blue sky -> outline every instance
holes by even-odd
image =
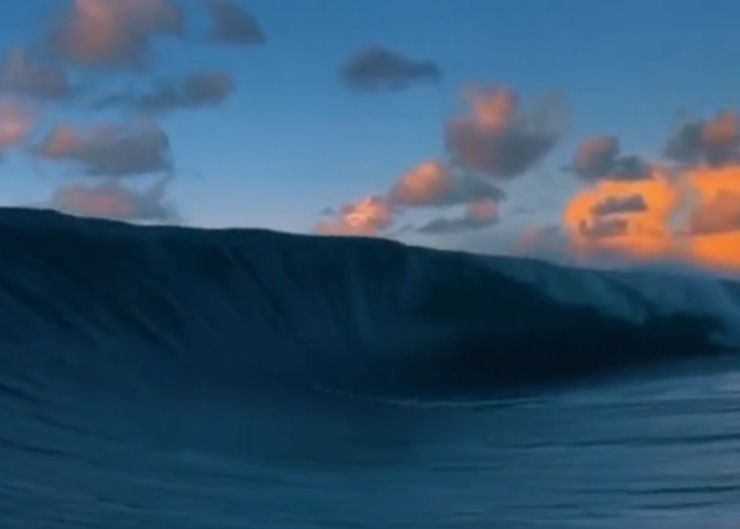
[[[237,3],[259,21],[267,39],[260,45],[227,46],[205,43],[196,35],[208,22],[203,2],[178,2],[187,10],[189,34],[184,40],[156,39],[150,71],[142,72],[89,71],[78,65],[64,65],[70,75],[92,93],[194,71],[219,70],[234,75],[237,90],[220,106],[175,112],[156,118],[171,140],[175,176],[167,195],[187,224],[210,226],[261,226],[301,232],[312,231],[321,210],[387,190],[406,171],[427,159],[445,159],[444,123],[466,110],[460,94],[465,87],[499,85],[510,87],[527,103],[552,93],[564,94],[568,104],[568,125],[551,150],[523,174],[501,185],[508,194],[496,232],[512,231],[522,223],[557,221],[563,203],[580,182],[561,168],[569,164],[581,139],[604,134],[619,136],[624,151],[652,158],[660,156],[667,137],[680,119],[709,117],[721,109],[736,107],[740,89],[740,3],[729,1],[592,1],[386,0],[372,1],[257,0]],[[404,89],[356,93],[340,81],[339,68],[367,46],[381,46],[413,59],[435,61],[443,75],[437,81],[414,83]],[[8,150],[0,167],[0,196],[4,205],[43,203],[58,186],[71,182],[91,182],[73,166],[40,160],[18,148]],[[0,21],[0,48],[36,46],[70,1],[9,2]],[[38,105],[33,130],[26,144],[38,143],[57,122],[89,123],[130,119],[123,110],[101,111],[90,109],[77,100]],[[531,206],[526,218],[505,215],[521,206]]]

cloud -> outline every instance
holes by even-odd
[[[551,99],[534,111],[525,112],[521,110],[516,94],[507,88],[490,88],[471,92],[468,96],[471,109],[469,116],[452,119],[446,126],[446,144],[456,162],[463,168],[480,172],[500,180],[510,179],[525,172],[544,157],[558,141],[564,121],[564,105],[561,99]]]
[[[146,123],[125,127],[113,125],[102,125],[88,131],[82,131],[69,124],[62,124],[53,129],[38,150],[39,154],[49,160],[67,161],[81,164],[89,175],[115,177],[158,172],[171,170],[171,161],[169,140],[165,132],[155,124]]]
[[[689,263],[712,269],[737,272],[740,267],[740,164],[728,163],[718,167],[706,164],[682,167],[669,173],[654,166],[650,179],[635,181],[621,181],[599,180],[573,197],[566,209],[564,219],[572,248],[579,258],[589,263],[595,258],[605,257],[625,259],[632,261],[676,261]]]
[[[338,212],[329,207],[323,211],[325,216],[336,217],[331,220],[319,223],[316,232],[327,234],[376,235],[390,228],[403,208],[432,207],[440,208],[464,204],[468,206],[466,214],[462,217],[452,219],[441,217],[433,220],[416,230],[423,233],[437,233],[469,230],[492,225],[498,220],[498,203],[504,198],[504,194],[499,188],[475,176],[453,174],[449,167],[438,161],[426,161],[416,166],[401,176],[387,194],[372,196],[359,202],[342,207]],[[411,224],[387,235],[395,235],[414,230]]]
[[[176,80],[163,81],[147,92],[137,93],[131,92],[112,94],[93,102],[93,108],[102,109],[113,107],[120,107],[147,114],[158,114],[183,109],[196,109],[204,107],[220,105],[234,92],[235,82],[231,75],[221,72],[197,72]]]
[[[208,0],[208,4],[212,21],[212,25],[208,37],[211,41],[227,44],[236,44],[247,45],[265,42],[265,35],[259,23],[255,17],[240,6],[231,1],[225,0]]]
[[[21,48],[14,48],[9,53],[0,71],[0,91],[17,95],[40,99],[63,99],[72,92],[66,76],[62,70],[46,65],[37,65],[30,63],[25,51]]]
[[[380,232],[390,227],[394,221],[394,212],[391,205],[384,197],[372,196],[355,203],[343,206],[333,219],[321,222],[316,226],[316,233],[328,235],[375,236]]]
[[[684,201],[681,187],[677,185],[672,176],[654,167],[650,178],[639,180],[598,180],[572,197],[566,208],[564,220],[573,248],[580,257],[587,259],[592,256],[617,254],[636,259],[672,258],[676,247],[672,221]]]
[[[394,204],[413,207],[424,206],[446,206],[464,203],[477,199],[488,198],[499,200],[503,199],[503,192],[493,185],[476,177],[467,175],[454,175],[448,167],[437,161],[427,161],[418,165],[403,175],[390,191],[389,198]]]
[[[693,207],[688,220],[688,240],[681,243],[689,249],[689,258],[694,262],[713,269],[740,271],[740,186],[740,163],[732,165],[725,165],[721,167],[705,166],[691,168],[686,172],[684,189],[690,196]]]
[[[173,208],[164,201],[166,192],[170,179],[166,178],[141,191],[126,187],[116,180],[107,180],[95,186],[71,185],[64,186],[55,191],[50,200],[50,206],[64,213],[81,216],[102,217],[120,220],[139,221],[170,221],[178,219]]]
[[[169,0],[75,0],[65,13],[52,33],[49,42],[52,51],[67,60],[84,66],[114,68],[141,68],[147,64],[151,50],[152,40],[156,37],[166,35],[182,35],[184,23],[182,10]]]
[[[586,180],[608,179],[615,180],[637,180],[649,177],[650,169],[646,163],[636,156],[625,156],[620,154],[620,147],[618,138],[611,136],[596,136],[584,140],[579,147],[574,158],[573,169],[576,175]]]
[[[588,239],[600,239],[624,236],[628,234],[629,228],[629,222],[627,218],[616,218],[602,219],[598,218],[591,222],[583,220],[579,223],[578,228],[579,234]]]
[[[718,193],[702,204],[693,212],[691,219],[691,233],[697,235],[704,235],[735,231],[740,231],[740,192],[736,191],[720,190]]]
[[[428,234],[458,233],[472,230],[476,230],[492,226],[498,222],[498,203],[495,199],[484,198],[470,203],[464,215],[459,217],[453,218],[439,217],[418,228],[417,231],[421,233]]]
[[[629,213],[640,213],[648,211],[648,207],[642,195],[638,194],[633,194],[624,196],[609,196],[592,206],[592,214],[597,217],[601,217]]]
[[[16,103],[8,101],[0,104],[0,156],[8,148],[24,141],[30,132],[32,127],[32,118],[29,112],[22,106]]]
[[[669,139],[666,149],[666,155],[674,160],[687,164],[696,164],[721,165],[740,161],[740,137],[738,116],[735,112],[725,111],[718,113],[715,117],[709,120],[691,122],[684,125]]]
[[[693,235],[703,236],[726,233],[735,232],[740,236],[740,164],[721,168],[697,168],[689,171],[687,176],[694,203],[694,207],[689,218],[689,232]],[[740,252],[737,259],[740,263]]]
[[[380,47],[371,47],[361,51],[351,58],[340,70],[341,77],[350,88],[366,91],[383,90],[396,90],[405,89],[418,82],[425,81],[433,81],[441,78],[441,72],[436,63],[429,61],[419,61],[408,58],[396,52]]]

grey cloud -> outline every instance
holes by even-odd
[[[465,203],[481,199],[491,199],[498,202],[504,200],[505,194],[502,189],[478,177],[470,175],[459,175],[453,177],[451,189],[444,202],[436,205],[453,205]]]
[[[139,93],[129,92],[108,95],[93,102],[93,108],[100,109],[115,107],[120,107],[133,110],[147,114],[156,114],[184,109],[195,109],[222,104],[233,92],[235,87],[235,81],[231,75],[221,72],[197,72],[176,80],[171,80],[160,82],[151,90]]]
[[[58,20],[46,42],[46,47],[50,53],[70,62],[87,67],[119,69],[140,69],[148,65],[154,37],[167,36],[182,36],[184,31],[184,15],[182,9],[170,0],[118,0],[112,1],[96,0],[71,2]]]
[[[585,237],[595,239],[609,238],[621,236],[628,233],[629,223],[627,219],[617,217],[615,218],[597,218],[590,223],[583,220],[579,225],[579,232]]]
[[[71,91],[70,85],[64,71],[53,66],[48,65],[31,63],[24,50],[20,48],[14,48],[8,55],[0,71],[0,91],[31,98],[44,99],[62,99],[70,95]]]
[[[420,164],[403,174],[390,190],[389,199],[393,204],[412,207],[447,206],[467,203],[479,199],[491,199],[497,201],[503,200],[505,196],[504,192],[490,182],[476,176],[464,173],[460,174],[454,171],[445,164],[437,161],[428,161]]]
[[[495,225],[499,221],[497,201],[490,199],[480,199],[469,203],[466,212],[461,216],[452,218],[442,217],[437,218],[418,228],[417,232],[427,234],[456,233],[467,231],[477,230]]]
[[[441,70],[434,62],[413,60],[393,51],[379,47],[371,47],[361,51],[350,59],[341,69],[341,76],[345,83],[351,88],[364,91],[405,89],[417,82],[424,81],[433,81],[441,77]]]
[[[451,120],[446,127],[446,144],[456,163],[463,168],[482,173],[500,180],[507,180],[522,174],[543,158],[556,144],[562,131],[564,112],[564,102],[559,99],[548,100],[545,105],[532,112],[522,112],[518,107],[518,100],[513,92],[503,89],[493,89],[485,92],[474,101],[471,116]]]
[[[211,13],[212,24],[209,34],[209,39],[215,42],[227,44],[239,44],[243,45],[258,44],[265,41],[265,35],[257,19],[250,13],[234,2],[227,0],[208,0],[207,4]]]
[[[495,225],[498,222],[495,220],[484,222],[473,219],[466,216],[450,218],[441,217],[436,218],[423,225],[416,230],[420,233],[427,234],[435,234],[458,233],[485,228]]]
[[[645,212],[648,210],[648,206],[642,195],[636,194],[622,197],[608,197],[602,201],[593,206],[591,210],[594,216],[601,217],[619,214]]]
[[[650,177],[650,166],[640,158],[632,155],[622,155],[618,138],[611,136],[597,136],[583,140],[576,153],[573,165],[574,173],[585,180],[607,179],[612,180],[638,180]]]
[[[718,165],[740,161],[740,140],[738,116],[735,112],[725,111],[717,114],[714,118],[707,120],[700,120],[689,122],[680,127],[669,140],[665,149],[666,156],[680,163],[689,164],[706,163],[712,165]]]
[[[90,176],[124,176],[165,171],[170,171],[172,166],[169,140],[165,132],[155,124],[144,124],[125,127],[107,125],[88,131],[81,131],[69,125],[60,125],[51,132],[38,151],[41,156],[51,160],[75,162],[81,164]]]

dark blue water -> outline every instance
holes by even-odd
[[[10,210],[0,212],[0,529],[468,528],[734,528],[740,519],[740,365],[736,360],[740,297],[735,284],[711,280],[569,270],[543,264],[414,249],[383,241],[322,239],[248,231],[209,232],[170,228],[141,228],[68,218],[48,213]]]
[[[33,402],[8,393],[1,396],[0,475],[0,526],[7,529],[51,528],[149,528],[153,529],[382,527],[387,528],[570,528],[736,528],[740,517],[740,371],[725,367],[704,374],[621,378],[534,395],[473,404],[367,402],[338,395],[278,401],[245,400],[234,394],[190,392],[165,398],[142,395],[135,399],[107,398],[82,394],[52,402]]]

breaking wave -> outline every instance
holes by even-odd
[[[77,219],[50,212],[10,209],[0,212],[0,308],[4,324],[0,333],[0,390],[34,397],[36,387],[73,386],[125,391],[167,391],[182,386],[232,385],[246,391],[266,387],[320,387],[343,392],[389,396],[465,396],[527,382],[541,382],[684,357],[712,354],[734,346],[740,303],[736,285],[711,279],[569,269],[534,261],[488,257],[415,248],[384,240],[311,237],[256,230],[203,230],[173,227],[136,227],[112,222]]]

